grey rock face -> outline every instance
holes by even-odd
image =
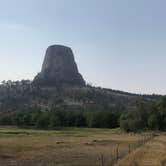
[[[51,45],[46,51],[45,58],[43,63],[41,72],[35,77],[33,82],[36,84],[46,86],[54,86],[60,84],[69,84],[73,85],[84,86],[85,84],[85,82],[83,78],[79,72],[77,66],[75,62],[73,53],[71,49],[71,48],[65,46],[59,45]]]

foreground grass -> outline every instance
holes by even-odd
[[[119,162],[117,165],[118,166],[166,166],[166,134],[164,133],[159,133],[159,136],[156,137],[152,140],[148,142],[143,146],[139,148],[135,151],[132,153],[128,155],[120,161]]]
[[[60,130],[41,130],[25,129],[21,129],[14,127],[0,127],[0,166],[15,166],[13,165],[22,166],[53,166],[57,165],[70,166],[76,165],[75,166],[83,165],[82,166],[94,165],[98,166],[103,164],[108,165],[114,164],[117,157],[117,148],[118,150],[118,159],[128,153],[129,144],[131,148],[139,143],[149,133],[135,134],[126,134],[121,132],[120,129],[100,129],[78,128],[64,128]]]

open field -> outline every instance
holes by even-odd
[[[164,151],[164,147],[160,147],[160,144],[154,144],[150,141],[144,145],[143,144],[146,140],[151,138],[151,133],[135,134],[127,134],[123,133],[118,129],[103,129],[71,128],[67,128],[59,130],[41,130],[23,129],[19,129],[15,127],[0,127],[0,166],[50,166],[61,165],[68,166],[74,165],[78,166],[81,165],[86,166],[94,165],[98,166],[109,165],[111,166],[131,152],[128,156],[132,156],[134,159],[134,155],[138,153],[139,158],[137,159],[142,160],[141,153],[138,152],[142,147],[148,149],[149,145],[153,150],[160,148]],[[154,142],[159,139],[161,143],[165,144],[164,143],[166,136],[164,136],[154,138]],[[127,159],[124,158],[125,164],[130,163]],[[132,150],[138,148],[136,147],[141,147],[137,150],[132,152]],[[150,146],[151,144],[155,147]]]

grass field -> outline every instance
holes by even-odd
[[[118,162],[117,166],[166,166],[166,134],[164,133],[160,133],[159,136],[156,137],[152,140],[148,142],[143,146],[142,146],[136,150],[132,153],[128,155]]]
[[[66,128],[59,130],[41,130],[23,129],[19,129],[15,127],[0,127],[0,166],[54,166],[58,165],[69,166],[82,166],[104,166],[116,164],[124,165],[125,163],[130,165],[132,161],[136,164],[138,158],[135,159],[135,155],[141,158],[141,152],[138,151],[142,148],[148,148],[149,144],[153,145],[153,149],[160,147],[160,145],[151,143],[150,141],[144,145],[142,142],[151,135],[150,133],[136,134],[129,134],[123,133],[118,129],[98,129],[76,128]],[[161,142],[164,141],[164,137],[156,138],[153,140],[160,139]],[[129,156],[131,156],[131,160],[128,159]],[[128,155],[129,151],[131,153]]]

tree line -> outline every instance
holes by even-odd
[[[162,97],[160,100],[152,101],[148,103],[143,103],[145,102],[138,103],[137,108],[133,110],[127,111],[128,110],[120,111],[78,111],[60,110],[42,111],[39,107],[33,108],[28,111],[4,112],[0,112],[0,125],[15,125],[19,127],[29,127],[45,129],[51,129],[65,127],[78,127],[101,128],[114,128],[119,127],[123,130],[127,132],[137,132],[143,130],[166,130],[166,97]]]
[[[162,97],[162,98],[154,102],[150,102],[147,104],[143,103],[143,102],[138,104],[137,109],[136,111],[127,111],[123,112],[120,116],[120,126],[124,131],[131,132],[136,132],[142,130],[150,129],[151,130],[166,130],[166,97]]]
[[[37,111],[21,112],[6,112],[0,113],[0,125],[15,125],[19,127],[28,127],[46,129],[51,129],[65,127],[81,127],[100,128],[114,128],[119,126],[119,117],[118,113],[114,113],[107,111],[67,111],[63,110],[55,111],[43,112],[40,110],[35,110]]]

